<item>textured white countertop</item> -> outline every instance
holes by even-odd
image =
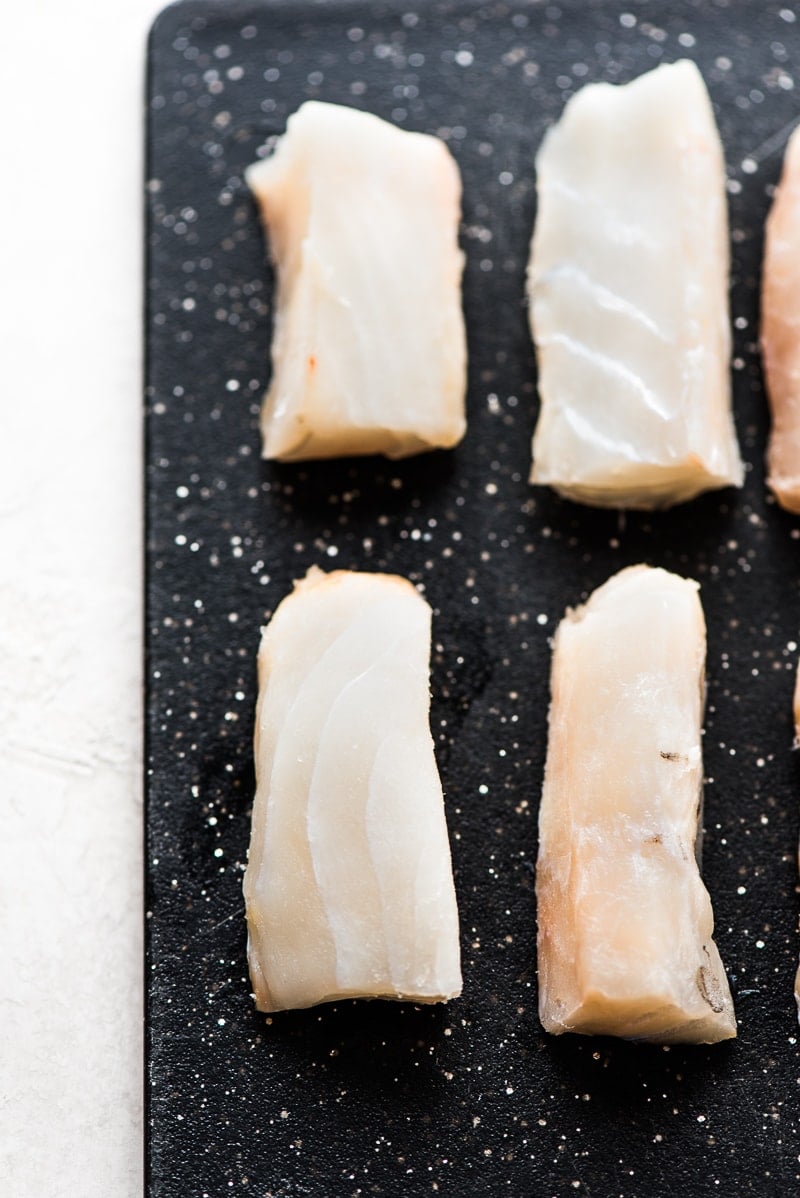
[[[15,1198],[126,1198],[142,1191],[141,610],[141,170],[146,32],[160,5],[153,0],[119,0],[104,6],[88,0],[30,0],[9,12],[11,38],[0,86],[7,138],[0,273],[4,330],[0,505],[0,800],[3,834],[0,840],[0,1004],[0,1189]]]

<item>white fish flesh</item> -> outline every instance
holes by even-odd
[[[244,879],[250,972],[257,1008],[267,1012],[354,997],[382,997],[426,1003],[448,1000],[461,992],[459,929],[442,792],[428,722],[431,609],[409,582],[397,576],[312,570],[279,605],[263,634],[258,658],[259,690],[255,735],[256,790],[248,865]]]
[[[539,1004],[541,1022],[547,1031],[613,1035],[659,1042],[716,1042],[737,1034],[730,990],[713,935],[712,907],[695,859],[702,793],[701,723],[704,698],[705,625],[696,584],[660,569],[638,566],[621,571],[593,593],[585,606],[568,612],[557,631],[552,664],[548,754],[539,823],[540,843],[537,873]]]
[[[800,515],[800,128],[793,133],[786,151],[781,180],[766,224],[761,305],[761,337],[765,379],[773,421],[768,450],[768,484],[783,508]]]
[[[458,168],[443,142],[432,136],[404,131],[368,113],[326,103],[307,102],[293,115],[273,154],[249,168],[245,175],[260,207],[278,280],[272,354],[273,376],[262,409],[263,457],[289,461],[377,452],[397,459],[427,449],[453,447],[465,433],[466,343],[460,291],[464,257],[458,246],[461,186]]]
[[[559,122],[548,132],[537,158],[538,209],[528,272],[531,331],[537,347],[541,409],[533,443],[532,483],[550,485],[567,498],[598,506],[650,509],[682,502],[707,489],[742,484],[743,472],[730,410],[728,283],[729,253],[723,153],[707,92],[696,66],[684,61],[660,67],[624,86],[598,84],[585,87],[569,101]]]

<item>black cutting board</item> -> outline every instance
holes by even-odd
[[[432,3],[206,3],[184,0],[157,19],[150,45],[148,152],[147,587],[147,971],[148,1193],[163,1198],[385,1195],[623,1195],[786,1194],[798,1191],[798,1028],[793,999],[798,769],[791,755],[791,696],[799,619],[797,523],[771,503],[764,491],[765,403],[756,344],[762,227],[789,127],[798,113],[800,26],[788,9],[773,3]],[[708,83],[724,140],[730,180],[735,414],[748,472],[744,491],[716,493],[666,514],[620,516],[573,505],[525,483],[538,398],[523,295],[524,267],[535,208],[533,160],[546,127],[578,87],[593,80],[623,81],[681,55],[696,59]],[[432,724],[445,791],[462,925],[464,995],[446,1008],[353,1002],[265,1018],[250,999],[241,890],[253,787],[251,739],[259,626],[310,564],[399,572],[421,584],[435,611]],[[700,579],[709,628],[705,869],[740,1022],[739,1041],[718,1047],[661,1049],[605,1040],[544,1036],[536,1017],[534,869],[537,809],[545,755],[550,641],[559,616],[620,567],[643,560]],[[313,97],[351,105],[446,139],[464,174],[465,312],[470,348],[469,432],[458,449],[393,464],[375,458],[285,467],[259,462],[258,410],[267,377],[273,290],[256,213],[242,171],[303,100]]]

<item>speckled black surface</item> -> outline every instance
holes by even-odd
[[[798,524],[769,502],[763,488],[764,400],[755,341],[762,224],[789,124],[798,114],[800,23],[777,4],[511,3],[188,3],[163,13],[152,34],[149,87],[147,471],[148,555],[147,758],[148,1186],[157,1198],[377,1195],[623,1195],[786,1194],[798,1192],[798,1031],[793,999],[798,768],[790,753],[792,673],[799,639]],[[745,491],[720,493],[662,515],[616,515],[577,507],[525,484],[537,401],[523,299],[523,271],[535,204],[533,160],[543,132],[578,86],[593,79],[623,80],[684,54],[697,59],[709,84],[727,152],[732,226],[735,412],[748,472]],[[311,563],[402,572],[422,585],[435,610],[432,721],[445,788],[462,925],[465,995],[446,1008],[351,1003],[264,1019],[249,998],[241,890],[253,783],[250,740],[259,624]],[[705,871],[740,1020],[739,1041],[715,1048],[665,1050],[602,1040],[545,1037],[536,1019],[534,872],[537,808],[545,751],[549,639],[562,612],[620,567],[642,559],[699,578],[709,625]],[[267,378],[271,291],[256,214],[241,171],[308,96],[351,104],[447,139],[464,174],[465,303],[470,345],[469,433],[457,451],[393,464],[374,459],[284,468],[259,462],[258,407]]]

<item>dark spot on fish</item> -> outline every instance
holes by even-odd
[[[660,753],[661,758],[668,761],[685,763],[688,759],[686,755],[678,752],[668,752],[662,750]]]
[[[705,965],[698,968],[696,976],[696,982],[699,993],[703,999],[715,1013],[721,1013],[724,1009],[723,997],[712,971]],[[710,961],[710,955],[706,946],[704,945],[703,950]]]
[[[310,355],[308,359],[308,367],[310,372],[313,372],[316,368],[317,364],[317,360],[314,355]]]
[[[647,844],[660,845],[664,842],[661,834],[656,833],[646,839],[644,843]]]

